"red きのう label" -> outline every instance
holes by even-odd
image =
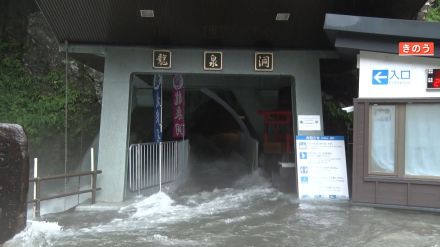
[[[399,42],[399,55],[402,56],[434,56],[434,42]]]

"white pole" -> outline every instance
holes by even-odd
[[[90,150],[91,154],[91,172],[94,172],[95,171],[94,160],[94,150],[93,146]],[[93,185],[93,175],[91,175],[91,188]]]
[[[35,180],[38,176],[38,158],[34,158],[34,178]],[[38,183],[34,182],[34,201],[36,198],[37,188],[36,184]]]
[[[65,157],[64,162],[64,175],[68,174],[67,173],[68,150],[68,68],[69,64],[68,47],[68,42],[66,39],[65,44],[65,103],[65,117],[64,121],[65,133],[64,139],[65,137],[64,154]],[[64,193],[68,192],[67,191],[67,179],[65,176],[64,181]],[[64,197],[64,211],[66,211],[66,200]]]
[[[90,150],[91,154],[91,170],[92,172],[95,171],[94,160],[94,148],[91,148],[91,152]]]
[[[38,158],[34,158],[34,179],[35,179],[34,183],[33,198],[35,200],[37,200],[37,187],[38,167]],[[34,202],[33,213],[33,217],[36,218],[37,216],[36,212],[37,208],[36,209],[36,205]]]

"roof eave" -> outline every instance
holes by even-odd
[[[326,14],[324,29],[330,41],[334,44],[335,48],[343,54],[351,56],[356,54],[361,50],[397,54],[398,52],[398,43],[404,41],[425,41],[440,42],[440,23],[408,20],[366,17],[331,14]],[[440,57],[440,50],[437,46],[435,53],[435,57]]]

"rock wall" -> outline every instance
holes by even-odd
[[[0,244],[11,238],[26,226],[27,208],[27,195],[29,184],[29,163],[27,142],[27,138],[22,127],[14,124],[0,124],[0,230]]]
[[[27,33],[27,26],[28,24],[27,15],[38,10],[37,6],[33,0],[0,0],[0,38],[5,37],[9,37],[15,40],[18,44],[23,44]]]

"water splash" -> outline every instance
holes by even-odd
[[[93,207],[85,211],[75,211],[55,215],[52,222],[28,222],[28,227],[5,245],[5,247],[18,246],[119,246],[123,247],[132,246],[263,246],[400,246],[440,246],[440,215],[357,207],[352,207],[348,203],[315,201],[300,202],[291,196],[279,192],[271,187],[267,181],[257,175],[248,175],[235,182],[232,187],[212,189],[184,195],[160,192],[147,197],[143,197],[111,211],[102,211],[98,206],[94,212]]]
[[[18,234],[14,236],[14,238],[6,242],[3,246],[6,247],[22,247],[20,246],[26,247],[31,246],[40,247],[52,246],[57,237],[62,231],[62,227],[56,222],[31,221],[28,221],[26,227],[23,231]]]

